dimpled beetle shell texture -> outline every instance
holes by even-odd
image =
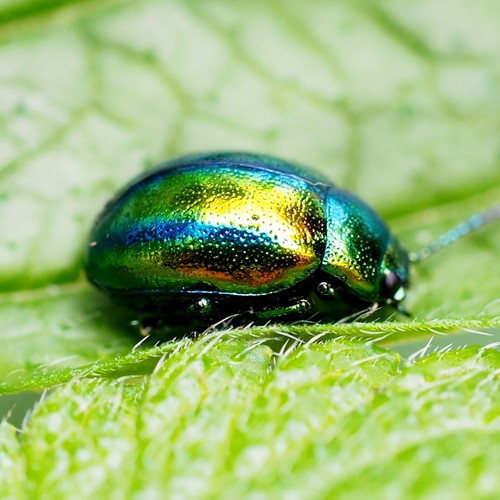
[[[383,282],[389,268],[398,272],[398,284],[406,284],[408,273],[406,254],[389,232],[385,224],[367,205],[350,193],[333,187],[327,180],[297,165],[269,156],[245,153],[209,153],[182,157],[163,164],[137,178],[107,204],[91,232],[86,259],[86,271],[91,282],[108,293],[115,300],[135,309],[144,309],[168,316],[177,306],[184,310],[195,301],[207,296],[213,304],[218,304],[219,315],[272,309],[273,302],[286,306],[303,297],[309,297],[314,312],[315,299],[310,297],[320,283],[327,282],[337,301],[368,304],[377,302],[383,294]]]

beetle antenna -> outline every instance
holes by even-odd
[[[489,223],[494,221],[500,219],[500,205],[497,205],[483,212],[474,215],[464,222],[451,229],[439,237],[430,244],[419,251],[410,253],[409,258],[411,262],[419,262],[426,259],[430,255]]]

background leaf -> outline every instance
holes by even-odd
[[[500,7],[493,2],[367,1],[341,2],[225,1],[85,1],[5,0],[0,7],[0,279],[1,393],[65,385],[41,403],[19,442],[7,423],[0,429],[0,488],[14,499],[26,491],[43,497],[43,491],[81,491],[82,496],[103,488],[146,493],[160,487],[191,494],[226,490],[236,495],[265,487],[307,489],[308,478],[325,477],[318,495],[328,495],[330,486],[351,496],[397,485],[406,496],[443,491],[445,477],[459,477],[452,491],[487,495],[499,487],[491,467],[498,455],[496,353],[488,366],[475,364],[488,351],[468,350],[424,359],[398,373],[395,351],[377,351],[376,359],[392,360],[381,378],[373,374],[378,362],[367,361],[354,388],[335,378],[338,358],[308,342],[314,338],[336,352],[335,336],[364,337],[387,347],[407,341],[399,350],[407,355],[417,348],[408,341],[434,333],[488,329],[488,342],[495,342],[500,324],[499,273],[500,224],[493,225],[415,268],[408,304],[414,318],[373,324],[277,326],[208,336],[201,346],[189,340],[131,350],[139,338],[129,324],[134,314],[117,309],[88,285],[81,271],[83,247],[93,219],[115,190],[139,172],[170,156],[209,149],[244,149],[278,155],[316,168],[375,207],[410,249],[419,248],[441,232],[500,200],[499,86]],[[280,362],[274,370],[272,351],[284,354],[282,364],[304,363],[295,375],[311,381],[309,391],[280,392]],[[183,439],[193,441],[178,458],[152,445],[155,432],[182,450]],[[206,373],[216,389],[204,396],[189,393],[195,378]],[[187,382],[185,406],[170,419],[170,405],[184,376]],[[338,421],[335,405],[351,394],[362,402]],[[452,360],[455,373],[466,360],[471,371],[435,385],[446,370],[445,360]],[[460,421],[440,417],[458,413],[469,397],[480,402]],[[371,344],[338,344],[353,357],[360,348],[371,361]],[[214,421],[235,433],[227,449]],[[215,460],[198,438],[213,434]],[[376,455],[389,442],[396,444],[396,454]],[[211,464],[222,474],[226,463],[228,475],[215,484]],[[180,473],[188,462],[199,483]],[[449,393],[455,395],[440,414],[440,401]],[[247,360],[226,367],[228,355]],[[146,386],[129,384],[153,373]],[[398,425],[417,414],[412,428]],[[452,433],[440,436],[447,424],[456,425]],[[141,472],[127,475],[136,459]],[[331,461],[342,455],[346,470]],[[347,363],[347,380],[357,369]],[[173,466],[170,477],[157,473]],[[130,478],[130,484],[122,485],[117,476]],[[102,476],[89,480],[104,465]],[[296,419],[286,406],[300,411]],[[258,463],[272,464],[266,473]],[[357,470],[368,480],[356,481]],[[192,462],[199,450],[204,459]]]

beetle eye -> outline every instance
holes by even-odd
[[[386,270],[384,274],[384,278],[381,285],[381,295],[386,298],[401,300],[396,296],[401,288],[402,286],[402,281],[399,275],[395,272],[391,270]]]

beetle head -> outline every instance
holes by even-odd
[[[382,265],[380,277],[379,295],[381,304],[387,304],[396,307],[405,299],[407,290],[409,283],[409,260],[407,251],[402,247],[396,238],[391,236]]]

